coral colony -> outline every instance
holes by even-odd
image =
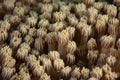
[[[111,4],[107,1],[96,0],[63,0],[65,1],[57,0],[0,0],[0,80],[115,80],[119,80],[120,74],[120,16],[120,0],[114,0]]]

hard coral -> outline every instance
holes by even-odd
[[[0,0],[0,80],[116,80],[120,75],[120,20],[120,0]]]

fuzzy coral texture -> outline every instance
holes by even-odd
[[[0,80],[115,80],[119,80],[120,74],[120,6],[120,0],[113,0],[112,4],[106,1],[96,0],[98,1],[92,0],[63,0],[65,1],[57,0],[0,0]]]

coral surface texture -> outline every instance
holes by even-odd
[[[120,0],[0,0],[0,80],[120,80]]]

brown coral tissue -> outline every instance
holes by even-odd
[[[120,80],[120,0],[0,0],[0,80]]]

